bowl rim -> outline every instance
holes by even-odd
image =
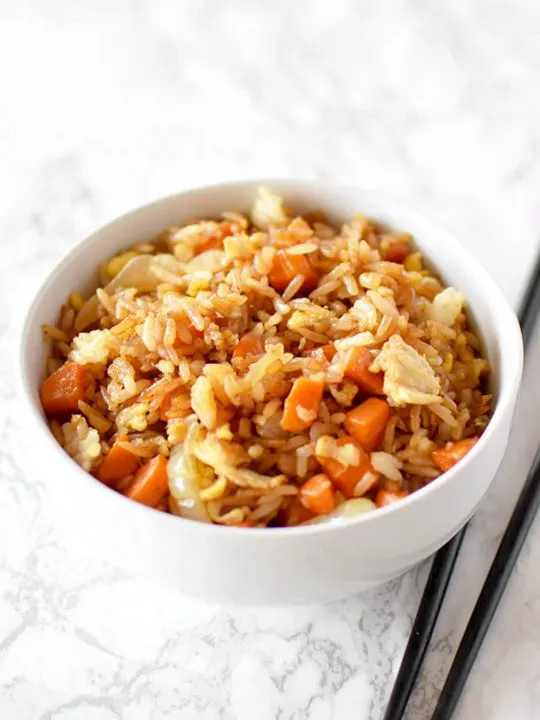
[[[165,523],[182,523],[185,528],[191,527],[193,532],[208,533],[222,538],[223,533],[241,532],[243,537],[255,537],[261,541],[274,541],[295,536],[306,537],[323,533],[335,533],[397,514],[437,493],[443,486],[452,483],[457,474],[463,471],[487,446],[503,418],[510,412],[519,388],[523,361],[523,349],[521,331],[514,311],[498,285],[482,264],[459,240],[456,234],[437,218],[429,213],[419,209],[405,197],[376,190],[353,184],[311,179],[270,177],[227,181],[189,188],[157,198],[129,210],[101,225],[62,254],[47,277],[43,280],[27,308],[23,325],[19,338],[18,365],[18,383],[25,405],[47,446],[66,466],[103,495],[103,501],[119,502],[119,508],[131,508],[133,512],[156,517],[156,510],[133,501],[105,486],[84,470],[67,454],[51,433],[26,371],[26,354],[30,336],[35,329],[35,316],[41,301],[58,278],[63,276],[65,266],[88,247],[104,232],[134,215],[146,213],[161,204],[165,205],[172,201],[224,190],[242,191],[256,190],[260,185],[287,187],[292,191],[348,193],[358,193],[360,205],[363,197],[373,200],[392,214],[393,209],[414,215],[434,228],[438,235],[444,235],[457,253],[461,255],[474,272],[485,293],[490,297],[490,313],[497,317],[495,336],[500,355],[505,357],[505,372],[500,374],[500,392],[490,421],[477,443],[457,465],[442,474],[427,485],[397,502],[341,523],[337,522],[320,523],[274,528],[240,528],[218,524],[197,522],[164,512],[160,513]],[[504,334],[505,342],[500,342]]]

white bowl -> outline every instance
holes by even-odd
[[[211,601],[244,604],[277,605],[319,602],[354,594],[399,575],[444,545],[470,518],[491,484],[506,449],[522,368],[522,340],[516,317],[502,294],[482,266],[464,249],[449,231],[416,210],[393,199],[361,189],[320,182],[288,181],[265,181],[296,210],[321,208],[339,222],[358,212],[380,219],[394,228],[409,231],[446,282],[465,292],[492,368],[491,383],[496,400],[493,417],[481,439],[461,463],[428,486],[400,502],[344,524],[271,529],[236,529],[198,523],[155,511],[131,501],[104,486],[82,470],[63,451],[49,431],[39,403],[38,388],[43,377],[46,353],[40,328],[42,323],[53,323],[66,296],[75,289],[91,292],[96,265],[130,243],[148,240],[163,229],[197,217],[217,216],[223,210],[248,210],[260,180],[207,187],[168,197],[133,211],[102,228],[71,250],[45,282],[31,306],[23,333],[20,359],[22,386],[29,418],[34,424],[33,446],[42,468],[46,463],[48,485],[58,504],[57,518],[76,552],[92,554],[140,576],[150,576],[169,584],[177,584],[184,592]]]

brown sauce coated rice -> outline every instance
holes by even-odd
[[[353,501],[344,496],[338,477],[333,486],[333,499],[323,512],[315,512],[301,490],[307,480],[328,468],[319,452],[327,448],[333,462],[357,463],[354,446],[336,443],[346,435],[347,415],[373,395],[348,375],[347,364],[358,349],[370,355],[369,372],[385,380],[379,398],[388,403],[388,418],[375,447],[366,448],[370,472],[355,488],[366,500],[362,513],[415,491],[441,474],[456,448],[469,447],[488,425],[493,400],[485,389],[489,369],[479,340],[468,323],[463,294],[444,286],[405,233],[393,232],[358,214],[339,229],[331,226],[319,211],[296,218],[270,190],[262,187],[249,217],[228,211],[218,220],[204,220],[162,232],[157,238],[119,253],[99,267],[100,287],[85,303],[75,290],[62,308],[57,325],[43,328],[52,351],[46,365],[48,377],[68,362],[84,368],[84,391],[72,412],[50,412],[44,390],[41,395],[55,437],[82,467],[96,476],[113,444],[135,458],[139,469],[158,455],[175,455],[181,464],[168,463],[169,485],[150,504],[162,511],[209,522],[250,527],[279,526],[339,515],[339,508]],[[299,431],[283,430],[285,403],[296,380],[303,377],[322,383],[322,397],[315,409],[298,405]],[[308,271],[276,282],[276,255],[280,252]],[[140,471],[136,469],[107,483],[117,491],[128,493]],[[236,348],[247,335],[255,353],[244,355]]]

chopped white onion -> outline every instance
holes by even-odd
[[[161,256],[139,255],[129,260],[125,265],[104,289],[109,295],[119,289],[135,287],[140,291],[153,291],[162,281],[152,272],[152,263]],[[97,312],[99,305],[99,301],[95,293],[82,307],[76,318],[74,326],[76,331],[80,332],[97,320]]]
[[[204,522],[211,522],[204,504],[200,497],[197,468],[197,459],[186,452],[185,445],[181,442],[172,449],[167,466],[167,470],[169,481],[169,488],[181,517]]]

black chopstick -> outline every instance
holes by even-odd
[[[436,553],[431,568],[402,660],[384,715],[382,720],[400,720],[404,713],[418,675],[434,629],[466,530],[466,525]]]
[[[432,720],[449,720],[459,700],[462,691],[500,601],[531,526],[540,505],[540,450],[535,459],[496,554],[459,646],[438,701]]]
[[[413,626],[388,703],[383,720],[400,720],[404,713],[418,675],[438,617],[467,526],[466,526],[435,555]],[[527,348],[533,332],[540,307],[540,253],[522,299],[519,317],[525,349]],[[477,652],[499,600],[499,596],[479,641]],[[469,666],[464,673],[463,681],[458,689],[462,688],[470,670]],[[509,562],[508,576],[516,560]],[[448,703],[453,691],[449,688],[447,695],[449,699],[443,702]],[[456,667],[454,683],[461,674]],[[502,584],[501,595],[508,578]],[[455,703],[460,696],[456,691]],[[438,720],[449,716],[441,715]],[[521,494],[525,494],[526,486]]]
[[[384,716],[384,720],[396,720],[402,717],[411,694],[431,637],[433,630],[454,566],[466,530],[466,526],[459,532],[438,551],[432,566],[409,638],[403,658]]]

